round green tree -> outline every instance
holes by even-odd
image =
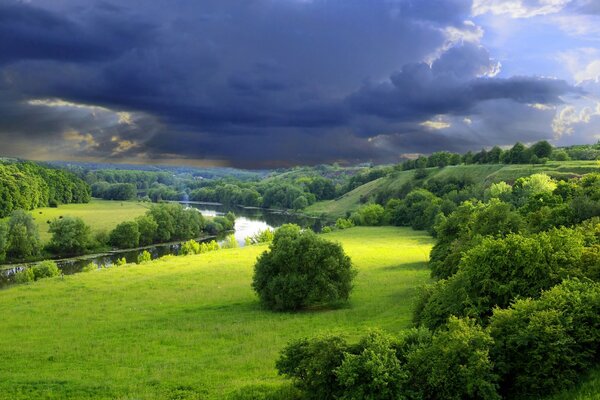
[[[356,273],[352,266],[351,260],[344,252],[340,244],[323,239],[310,230],[302,231],[297,225],[287,224],[277,230],[268,251],[259,256],[255,268],[252,286],[257,293],[261,302],[265,307],[277,311],[288,311],[346,301],[352,289],[352,281]]]

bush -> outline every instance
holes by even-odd
[[[225,249],[230,248],[235,248],[239,247],[239,244],[236,238],[235,239],[235,235],[231,234],[226,237],[222,245],[221,244],[221,248]]]
[[[354,223],[351,219],[339,218],[336,221],[335,226],[336,228],[341,230],[346,229],[353,227],[354,227]]]
[[[493,371],[493,364],[489,356],[489,351],[493,343],[489,333],[484,330],[471,319],[460,319],[452,317],[445,328],[437,332],[433,337],[431,342],[420,346],[408,354],[407,367],[409,375],[409,384],[412,398],[425,399],[455,400],[468,399],[500,399],[497,390],[497,377]]]
[[[90,272],[98,270],[98,266],[92,262],[91,262],[82,267],[81,273],[82,272]]]
[[[47,260],[39,263],[30,268],[33,270],[34,278],[36,281],[40,279],[52,277],[60,275],[60,271],[57,265],[54,261]]]
[[[125,257],[123,257],[116,260],[113,265],[117,267],[126,265],[127,263],[127,261]]]
[[[17,272],[16,272],[13,279],[15,283],[20,284],[25,283],[32,282],[36,279],[35,278],[34,272],[32,268],[25,268],[21,270]]]
[[[245,238],[245,241],[246,245],[250,245],[262,243],[271,243],[274,237],[274,231],[268,228],[267,229],[258,231],[258,232],[251,236]]]
[[[142,253],[138,254],[137,259],[137,264],[140,264],[148,262],[152,260],[152,256],[151,253],[146,250],[145,249]]]
[[[600,284],[588,281],[568,280],[544,293],[538,300],[526,299],[517,300],[509,309],[496,309],[491,319],[490,331],[495,343],[493,354],[497,371],[501,375],[503,394],[512,398],[538,398],[574,384],[580,373],[595,363],[600,353]]]
[[[355,271],[352,267],[350,258],[345,254],[340,244],[328,241],[309,230],[303,231],[296,225],[287,224],[277,230],[269,249],[260,255],[255,266],[252,286],[257,293],[262,304],[267,308],[278,311],[293,310],[314,306],[334,303],[347,300],[352,288],[352,281],[355,275]]]
[[[276,364],[279,374],[292,378],[296,386],[304,392],[307,399],[332,399],[338,397],[342,390],[338,382],[335,370],[341,365],[345,352],[350,349],[345,340],[338,336],[324,336],[315,338],[296,340],[286,346]]]
[[[351,218],[354,224],[364,226],[377,226],[382,224],[385,212],[384,208],[378,204],[366,204],[368,205],[361,206],[356,212],[352,214]]]
[[[334,370],[341,392],[338,398],[353,400],[371,399],[392,400],[402,398],[403,388],[408,378],[408,374],[405,367],[397,357],[397,339],[383,333],[373,332],[362,339],[357,345],[352,347],[352,353],[345,352],[341,365]]]
[[[325,234],[333,232],[333,231],[332,227],[328,226],[326,226],[321,229],[321,233]]]
[[[200,254],[201,245],[197,242],[192,239],[182,244],[179,253],[179,255],[191,255]]]

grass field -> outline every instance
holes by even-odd
[[[108,232],[121,222],[134,219],[138,216],[145,214],[148,209],[149,205],[146,203],[131,201],[113,201],[94,199],[90,203],[84,204],[75,204],[61,205],[57,208],[42,208],[36,209],[30,212],[34,218],[38,226],[41,238],[44,243],[50,240],[50,235],[48,231],[49,225],[46,221],[51,221],[62,216],[72,216],[82,218],[86,224],[90,226],[93,232],[106,231]]]
[[[3,312],[0,334],[2,353],[0,360],[0,399],[205,399],[220,399],[241,388],[254,385],[279,385],[283,379],[277,376],[274,364],[279,352],[291,339],[331,332],[343,333],[352,339],[375,327],[397,332],[410,326],[411,311],[417,287],[430,280],[426,262],[432,241],[426,234],[405,228],[383,227],[361,227],[324,235],[343,244],[359,272],[350,303],[345,308],[298,313],[274,313],[261,309],[250,286],[254,260],[266,247],[258,246],[227,250],[195,256],[175,257],[138,266],[128,266],[45,280],[0,291],[0,308]]]
[[[443,168],[429,168],[429,175],[427,179],[438,178],[442,179],[467,177],[474,182],[481,182],[487,184],[503,181],[512,182],[518,178],[537,173],[546,173],[556,178],[568,178],[592,172],[600,172],[600,164],[596,161],[567,161],[565,162],[549,162],[543,165],[504,165],[500,164],[478,165],[468,165],[450,166]],[[399,171],[361,186],[335,200],[331,200],[318,202],[306,208],[305,213],[316,215],[325,213],[332,217],[343,217],[347,211],[353,211],[361,205],[361,197],[367,199],[378,191],[383,190],[397,190],[413,178],[415,170]]]
[[[550,398],[550,400],[600,400],[600,369],[597,369],[588,374],[578,386],[570,390],[567,390],[557,395]]]

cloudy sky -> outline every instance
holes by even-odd
[[[337,162],[396,162],[406,155],[444,150],[461,151],[547,139],[556,144],[593,143],[600,139],[600,0],[317,0],[0,0],[0,155],[45,160],[67,160],[233,166],[254,168]]]

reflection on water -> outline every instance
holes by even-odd
[[[287,223],[294,223],[306,228],[310,228],[319,233],[322,227],[322,221],[318,219],[284,212],[256,209],[248,209],[240,207],[228,207],[211,204],[191,203],[184,203],[185,206],[196,208],[205,216],[217,216],[224,215],[231,210],[236,216],[234,235],[240,246],[244,246],[246,238],[266,229],[273,229]],[[125,258],[128,263],[135,263],[140,253],[144,251],[149,251],[154,259],[167,255],[178,255],[182,243],[170,243],[156,245],[141,249],[118,251],[107,253],[90,255],[69,259],[57,260],[57,265],[65,275],[72,274],[79,272],[86,266],[92,263],[99,268],[112,266],[118,259]],[[0,287],[10,285],[15,273],[29,266],[30,265],[11,265],[4,268],[0,267]],[[212,237],[197,241],[201,242],[213,240],[216,238]],[[223,241],[226,235],[222,235],[215,240]]]

